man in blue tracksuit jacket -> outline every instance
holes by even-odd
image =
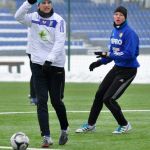
[[[109,52],[95,52],[95,55],[97,55],[97,57],[101,57],[101,59],[97,61],[92,63],[89,67],[90,71],[93,71],[93,69],[100,66],[101,65],[109,63],[113,60],[115,64],[114,66],[108,73],[100,85],[96,93],[94,101],[89,115],[88,122],[85,124],[80,128],[76,130],[76,133],[79,133],[91,131],[95,130],[95,125],[104,103],[108,109],[109,109],[119,125],[112,133],[117,134],[119,134],[124,133],[128,131],[132,128],[130,123],[126,120],[123,114],[119,105],[116,100],[120,97],[131,83],[135,77],[137,72],[137,68],[139,67],[139,64],[137,60],[137,56],[139,55],[139,39],[136,33],[128,26],[127,21],[127,10],[124,6],[120,6],[115,9],[114,14],[114,28],[111,35],[110,40],[110,48]]]

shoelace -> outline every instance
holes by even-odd
[[[42,144],[48,144],[49,142],[48,143],[48,138],[44,137],[42,142],[44,143]]]

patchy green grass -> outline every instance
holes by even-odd
[[[69,139],[68,143],[64,146],[59,146],[58,141],[60,130],[59,123],[55,113],[54,112],[50,112],[50,117],[51,135],[54,141],[52,148],[56,149],[77,150],[118,150],[146,150],[150,149],[149,138],[150,140],[150,111],[143,111],[139,112],[124,112],[125,116],[130,122],[133,128],[130,133],[121,135],[113,135],[111,132],[115,129],[117,125],[110,112],[102,112],[100,116],[97,121],[97,125],[96,132],[80,134],[76,134],[75,131],[81,124],[87,121],[88,116],[89,112],[68,112],[68,117],[70,126]],[[0,85],[0,146],[10,146],[10,138],[13,133],[20,131],[25,132],[29,136],[30,140],[30,147],[40,148],[41,140],[40,133],[36,113],[36,106],[30,105],[27,95],[29,90],[29,83],[11,82],[1,82]],[[99,84],[77,83],[67,83],[65,90],[65,97],[64,101],[66,105],[67,111],[89,111],[97,88]],[[142,85],[135,84],[130,86],[124,94],[119,100],[119,104],[121,105],[122,109],[129,110],[150,110],[150,84]],[[7,114],[2,114],[2,112],[25,112],[27,113]],[[49,102],[49,111],[54,111],[53,110]],[[103,110],[107,110],[105,106]]]

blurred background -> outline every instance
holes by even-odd
[[[113,25],[113,12],[116,7],[120,5],[125,6],[128,10],[128,17],[127,19],[129,24],[137,33],[140,39],[140,54],[139,59],[141,66],[138,74],[136,78],[135,82],[140,83],[145,83],[150,82],[150,70],[148,65],[150,58],[150,0],[52,0],[54,9],[54,11],[58,13],[66,20],[67,24],[67,34],[65,46],[67,59],[65,69],[66,67],[66,81],[71,82],[97,82],[101,81],[103,77],[111,67],[113,64],[106,65],[107,67],[103,66],[99,68],[94,72],[89,72],[88,67],[91,62],[97,60],[93,54],[94,50],[108,50],[109,39]],[[25,53],[26,49],[27,41],[27,27],[20,24],[14,18],[14,14],[16,11],[25,0],[1,0],[0,3],[0,61],[22,61],[25,63],[19,66],[21,70],[19,74],[16,70],[16,66],[12,66],[12,73],[10,73],[6,66],[0,65],[0,81],[28,81],[30,77],[30,72],[28,58]],[[37,6],[36,4],[32,7],[31,12],[36,10]]]

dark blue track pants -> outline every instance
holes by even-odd
[[[37,109],[38,119],[42,136],[45,135],[50,135],[49,121],[48,104],[48,92],[50,96],[51,103],[56,112],[60,124],[60,128],[63,130],[66,130],[68,126],[68,122],[67,118],[66,109],[64,104],[62,100],[62,91],[64,87],[65,72],[63,68],[51,66],[51,68],[47,71],[46,72],[42,70],[42,66],[34,63],[32,63],[32,69],[35,87],[36,95],[38,100]]]

